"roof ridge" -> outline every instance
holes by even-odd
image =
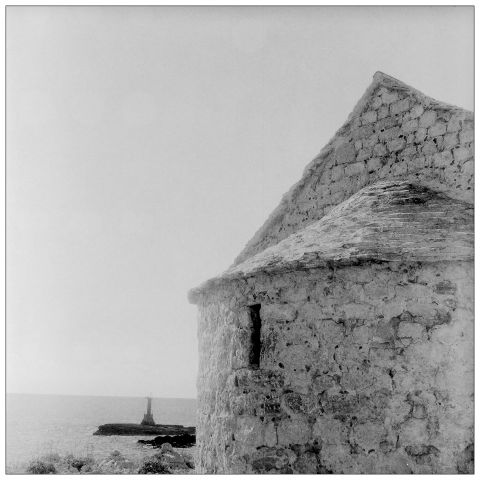
[[[344,125],[340,129],[347,125],[356,115],[360,114],[364,106],[368,103],[367,101],[375,90],[380,86],[396,89],[409,92],[417,97],[423,103],[441,108],[460,110],[470,113],[472,112],[461,107],[438,100],[425,94],[419,90],[404,82],[396,78],[381,71],[376,71],[373,76],[373,80],[353,109]]]

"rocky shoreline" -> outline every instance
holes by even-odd
[[[186,434],[177,435],[169,436],[171,435],[159,436],[156,437],[152,440],[138,440],[138,443],[151,446],[154,448],[161,448],[165,444],[169,444],[173,447],[178,448],[192,447],[195,446],[196,439],[195,434],[191,434],[185,433]]]
[[[188,434],[195,435],[195,427],[186,427],[182,425],[164,425],[160,424],[152,425],[147,425],[123,423],[114,423],[108,424],[100,425],[97,431],[92,434],[95,435],[101,435],[110,436],[114,435],[129,436],[154,435],[177,435]]]

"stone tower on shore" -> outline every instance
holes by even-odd
[[[280,204],[227,271],[190,292],[189,300],[199,306],[199,338],[200,360],[198,381],[197,468],[200,473],[473,473],[473,113],[436,101],[379,71],[346,122],[306,169],[301,180],[284,196]]]

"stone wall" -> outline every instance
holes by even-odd
[[[390,262],[332,269],[321,269],[277,275],[261,275],[244,280],[235,280],[199,298],[199,327],[200,361],[198,383],[197,468],[200,473],[467,473],[473,470],[473,264],[466,262],[449,262],[430,264]],[[250,319],[248,305],[260,304],[262,350],[259,370],[249,366]]]
[[[403,84],[382,74],[376,74],[377,78],[357,106],[348,121],[307,168],[301,181],[287,193],[278,207],[237,258],[235,264],[277,243],[299,229],[323,217],[334,207],[364,187],[382,179],[392,180],[398,178],[412,181],[445,193],[450,197],[473,203],[474,160],[473,145],[473,113],[438,102]]]

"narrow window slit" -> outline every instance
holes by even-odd
[[[261,305],[257,304],[255,305],[249,306],[250,314],[250,323],[251,333],[250,342],[249,363],[250,367],[255,368],[259,368],[260,364],[261,342],[261,322],[260,311]]]

